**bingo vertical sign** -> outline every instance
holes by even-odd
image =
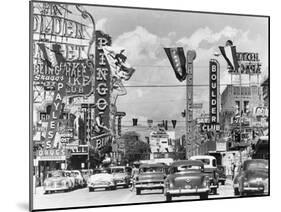
[[[102,115],[102,121],[105,127],[110,128],[110,88],[111,82],[110,67],[106,58],[103,50],[103,46],[110,46],[111,44],[111,37],[107,34],[105,34],[101,31],[96,31],[96,58],[95,65],[96,63],[95,82],[95,101],[96,105],[95,110],[95,116],[100,115]],[[96,140],[96,148],[100,148],[101,147],[105,144],[108,139],[109,138],[103,137],[101,138]],[[93,135],[96,136],[98,135]]]
[[[211,126],[212,124],[216,124],[219,122],[218,119],[218,102],[219,86],[218,88],[219,82],[219,64],[217,60],[213,59],[211,59],[209,63],[209,69],[210,73],[209,80],[210,86],[209,93],[210,91],[209,96],[210,100],[209,101],[209,106],[210,122]]]

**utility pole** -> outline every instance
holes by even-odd
[[[193,50],[189,50],[188,52],[187,50],[186,63],[186,68],[187,72],[186,81],[186,111],[185,118],[186,130],[185,134],[186,140],[186,158],[187,160],[190,156],[189,152],[192,145],[193,139],[194,138],[193,133],[193,109],[192,111],[193,103],[193,61],[195,60],[196,56],[196,52]]]

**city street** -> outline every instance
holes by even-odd
[[[136,195],[135,191],[131,193],[130,188],[117,188],[117,190],[110,191],[106,191],[103,189],[98,190],[94,192],[89,192],[88,188],[84,188],[64,193],[62,192],[44,195],[42,188],[37,188],[37,192],[34,196],[34,209],[53,208],[58,208],[62,206],[66,207],[89,206],[101,205],[116,204],[140,203],[151,202],[161,202],[165,201],[165,197],[161,192],[161,190],[146,190],[142,191],[141,195]],[[209,198],[234,197],[232,185],[232,181],[228,180],[224,186],[220,185],[217,195],[210,194]],[[197,199],[200,197],[194,196],[190,196],[188,197],[174,197],[173,200],[186,200]]]

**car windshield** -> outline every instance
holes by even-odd
[[[175,167],[172,168],[172,172],[174,173],[175,172],[179,172],[194,171],[201,171],[202,169],[202,167],[197,165],[187,164],[189,165],[183,165]]]
[[[94,174],[101,174],[106,173],[110,173],[110,170],[104,169],[100,169],[98,170],[94,170]]]
[[[48,173],[48,177],[64,177],[64,173],[63,172],[55,171],[57,172],[52,172]]]
[[[203,162],[205,166],[206,165],[210,165],[210,160],[208,159],[196,159]]]
[[[112,171],[112,173],[124,173],[125,172],[123,168],[114,168],[110,171]]]
[[[245,163],[244,168],[244,170],[268,170],[268,163],[264,162],[260,161],[262,162],[253,161],[251,162]]]
[[[77,172],[73,172],[70,174],[74,177],[80,176],[79,175],[79,173]]]
[[[162,167],[144,167],[140,169],[140,172],[143,173],[151,173],[162,172],[160,173],[164,172],[164,169]]]

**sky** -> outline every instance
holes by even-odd
[[[184,121],[181,113],[185,107],[185,82],[179,82],[176,78],[173,70],[164,51],[163,47],[183,47],[186,52],[192,49],[196,51],[196,58],[194,62],[194,84],[199,86],[194,86],[194,103],[203,103],[203,109],[194,111],[194,115],[202,113],[208,113],[209,101],[209,59],[216,58],[220,64],[220,92],[222,92],[226,85],[231,83],[231,78],[229,74],[226,70],[226,61],[220,56],[215,58],[214,53],[219,51],[218,46],[223,46],[227,40],[231,39],[239,52],[258,52],[262,66],[262,73],[259,79],[261,82],[268,74],[268,19],[263,17],[257,17],[233,15],[210,14],[191,12],[136,9],[95,6],[83,6],[87,11],[91,13],[95,20],[97,30],[101,30],[108,34],[112,37],[112,47],[124,48],[128,62],[137,70],[129,81],[124,82],[124,86],[137,86],[135,87],[127,87],[127,95],[118,97],[116,110],[126,112],[127,115],[122,119],[123,123],[132,124],[132,118],[138,118],[140,124],[146,124],[147,118],[155,121],[172,120]],[[174,85],[179,87],[144,87],[152,85]],[[249,83],[249,77],[243,75],[242,83]],[[233,83],[238,83],[238,77],[233,77]],[[255,76],[251,78],[252,82],[259,80]]]
[[[173,70],[164,51],[163,47],[183,47],[185,51],[194,49],[197,55],[194,64],[194,84],[201,85],[194,88],[194,102],[199,103],[203,103],[203,109],[193,112],[197,114],[204,112],[208,114],[209,94],[209,72],[208,68],[209,60],[214,57],[214,53],[219,51],[218,46],[223,46],[228,39],[232,40],[238,52],[258,52],[262,65],[262,73],[259,79],[261,82],[268,74],[268,18],[260,17],[240,16],[168,11],[102,7],[90,7],[85,7],[94,17],[96,21],[96,28],[102,30],[112,36],[112,47],[124,47],[129,63],[136,68],[136,71],[130,80],[124,83],[124,85],[134,86],[157,85],[185,85],[185,82],[179,82],[176,78]],[[127,115],[123,118],[123,122],[131,123],[132,118],[138,118],[139,122],[145,124],[147,119],[151,119],[155,121],[168,120],[175,119],[179,121],[183,121],[181,114],[185,107],[185,87],[164,87],[159,88],[143,87],[128,87],[126,96],[119,97],[117,101],[117,107],[118,111],[124,111]],[[221,56],[216,58],[220,64],[220,81],[221,85],[220,92],[226,87],[223,85],[231,83],[231,78],[226,69],[226,62]],[[243,83],[249,82],[249,76],[243,76]],[[233,76],[233,83],[238,83],[238,78]],[[258,81],[257,77],[251,77],[252,82]]]

